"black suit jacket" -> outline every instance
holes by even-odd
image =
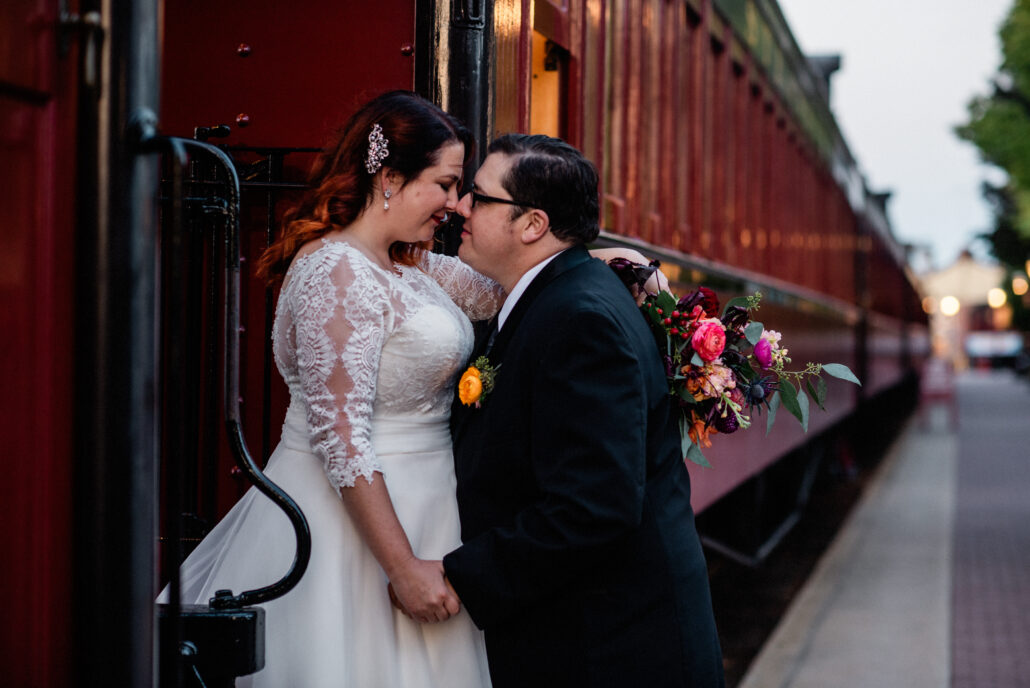
[[[575,247],[553,259],[523,294],[488,354],[497,371],[495,387],[478,408],[455,404],[452,420],[463,546],[444,557],[446,571],[473,620],[485,633],[494,687],[719,686],[723,684],[721,657],[710,601],[706,566],[694,526],[687,473],[681,457],[677,426],[655,342],[629,293],[605,264]]]

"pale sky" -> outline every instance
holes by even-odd
[[[999,182],[999,173],[979,162],[977,149],[954,136],[954,126],[967,122],[967,103],[975,94],[986,94],[1001,59],[998,29],[1014,0],[780,0],[780,6],[804,54],[841,54],[843,66],[831,79],[831,107],[846,140],[872,191],[893,190],[888,212],[896,235],[903,242],[930,245],[936,267],[948,266],[974,236],[991,228],[990,211],[980,195],[980,184],[986,177]],[[985,256],[981,245],[975,253]]]

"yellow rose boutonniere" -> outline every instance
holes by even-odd
[[[467,406],[474,404],[478,409],[485,396],[493,390],[495,374],[497,369],[493,367],[485,356],[480,356],[463,374],[458,384],[458,392],[461,403]]]

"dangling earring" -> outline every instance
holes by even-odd
[[[389,204],[389,198],[391,197],[392,193],[390,189],[386,189],[384,192],[384,196],[386,200],[384,200],[384,210],[388,211],[390,207]]]

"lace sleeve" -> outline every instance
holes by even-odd
[[[423,262],[423,268],[443,289],[451,299],[466,315],[472,321],[485,320],[496,315],[504,301],[506,295],[501,286],[489,278],[479,273],[456,257],[426,252]]]
[[[334,488],[353,486],[359,475],[371,484],[374,471],[382,471],[371,444],[371,421],[378,369],[388,320],[391,310],[386,285],[365,266],[352,263],[345,253],[340,260],[321,265],[298,286],[295,320],[298,372],[308,406],[307,419],[313,448],[322,460],[327,475]]]

